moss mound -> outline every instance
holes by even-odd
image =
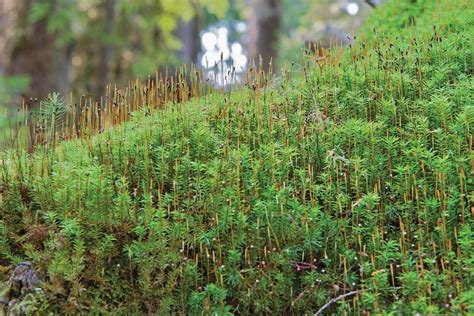
[[[136,112],[133,120],[87,140],[65,142],[53,150],[39,148],[33,155],[12,151],[1,155],[0,186],[0,266],[3,276],[4,300],[13,299],[7,276],[19,262],[29,261],[42,279],[41,289],[22,294],[19,308],[27,312],[87,313],[226,314],[312,314],[332,299],[351,292],[323,311],[341,314],[409,314],[474,313],[474,286],[473,140],[474,118],[472,64],[473,8],[469,1],[399,0],[376,9],[352,46],[339,57],[331,55],[324,60],[309,58],[299,71],[288,72],[275,86],[259,90],[251,87],[229,94],[216,93],[187,103],[171,105],[156,113]]]

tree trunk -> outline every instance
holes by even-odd
[[[54,39],[54,35],[49,33],[47,29],[47,18],[43,19],[31,25],[28,21],[28,16],[32,6],[37,0],[23,0],[20,5],[16,28],[21,35],[14,40],[13,47],[11,51],[6,73],[8,75],[29,75],[31,79],[29,88],[25,96],[43,99],[52,91],[56,91],[64,95],[68,93],[70,80],[69,76],[71,47],[56,47]]]
[[[113,43],[108,42],[106,40],[101,42],[99,46],[99,59],[98,63],[97,72],[95,76],[97,82],[92,92],[95,98],[99,98],[105,94],[106,90],[106,85],[116,78],[111,77],[112,72],[110,68],[111,62],[115,51]],[[104,12],[103,17],[104,17],[103,28],[103,34],[113,34],[115,28],[116,6],[116,0],[103,0],[101,7]]]
[[[262,60],[262,65],[265,70],[268,70],[270,61],[275,59],[277,57],[278,47],[279,30],[281,22],[281,7],[280,0],[251,0],[252,11],[248,19],[249,37],[249,42],[248,44],[250,60],[258,64],[261,56]]]
[[[183,61],[187,64],[196,63],[200,48],[199,23],[199,17],[195,16],[189,22],[180,21],[178,25],[178,30],[177,32],[182,44],[180,55]]]
[[[14,0],[0,0],[0,75],[5,75],[8,64],[8,58],[9,54],[11,41],[15,33],[15,27],[17,16],[18,7],[18,3]]]

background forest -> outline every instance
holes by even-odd
[[[347,34],[352,35],[370,6],[362,0],[319,0],[315,1],[299,0],[135,0],[0,0],[0,108],[20,104],[23,97],[29,103],[31,98],[44,99],[50,91],[56,91],[66,96],[73,92],[75,96],[86,94],[97,98],[104,95],[106,85],[112,82],[119,86],[136,77],[142,79],[158,70],[173,69],[183,63],[195,63],[200,67],[206,68],[205,59],[212,66],[224,51],[227,62],[236,66],[239,71],[246,69],[250,60],[258,60],[260,54],[267,65],[271,57],[280,58],[272,64],[283,65],[290,55],[295,56],[295,47],[300,52],[305,43],[326,38],[327,44],[330,40],[347,43]]]

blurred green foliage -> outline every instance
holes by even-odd
[[[0,132],[2,132],[6,127],[12,123],[12,112],[9,110],[13,101],[14,97],[18,95],[28,87],[30,80],[28,76],[24,75],[19,75],[17,76],[0,76]]]
[[[0,106],[4,106],[10,102],[13,96],[17,94],[22,92],[28,85],[30,81],[29,77],[26,75],[18,75],[16,76],[0,76],[0,102]]]
[[[43,0],[35,2],[29,16],[31,23],[47,18],[48,30],[54,34],[57,46],[74,45],[74,50],[78,55],[87,53],[95,46],[112,46],[114,50],[113,56],[107,56],[113,59],[107,62],[116,62],[125,56],[126,61],[132,71],[128,75],[145,76],[160,66],[176,65],[180,62],[175,52],[182,45],[176,35],[179,20],[188,21],[200,12],[204,11],[219,18],[224,18],[230,3],[226,0],[161,0],[157,1],[139,0],[86,0],[70,1]]]

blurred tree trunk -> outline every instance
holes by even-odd
[[[196,63],[200,48],[199,23],[199,16],[197,15],[190,20],[186,22],[181,20],[178,25],[178,36],[182,44],[182,47],[180,51],[180,56],[186,64]]]
[[[28,23],[28,18],[31,8],[37,0],[21,0],[18,5],[17,21],[15,26],[17,34],[20,34],[13,42],[6,73],[9,75],[15,75],[26,74],[30,76],[31,82],[26,96],[29,97],[45,98],[50,91],[56,91],[64,95],[69,91],[70,77],[69,79],[70,65],[71,46],[57,47],[54,40],[54,35],[49,33],[47,29],[47,17],[32,24]]]
[[[15,32],[14,24],[15,26],[16,16],[17,11],[16,9],[18,5],[16,0],[0,0],[0,75],[4,75],[8,64],[8,59],[10,47],[8,47]]]
[[[102,36],[106,35],[106,38],[100,42],[98,67],[96,68],[97,74],[93,77],[97,78],[97,82],[92,91],[95,97],[99,98],[105,94],[106,90],[106,85],[116,79],[111,77],[112,73],[111,69],[111,63],[114,56],[115,49],[111,39],[107,37],[109,35],[114,33],[116,12],[116,0],[103,0],[101,7],[103,11],[104,20],[103,23],[103,32]]]
[[[277,57],[279,32],[281,21],[281,5],[280,0],[251,0],[251,6],[252,10],[248,19],[249,37],[249,54],[250,60],[254,60],[258,64],[261,55],[264,70],[268,70],[269,62]]]

